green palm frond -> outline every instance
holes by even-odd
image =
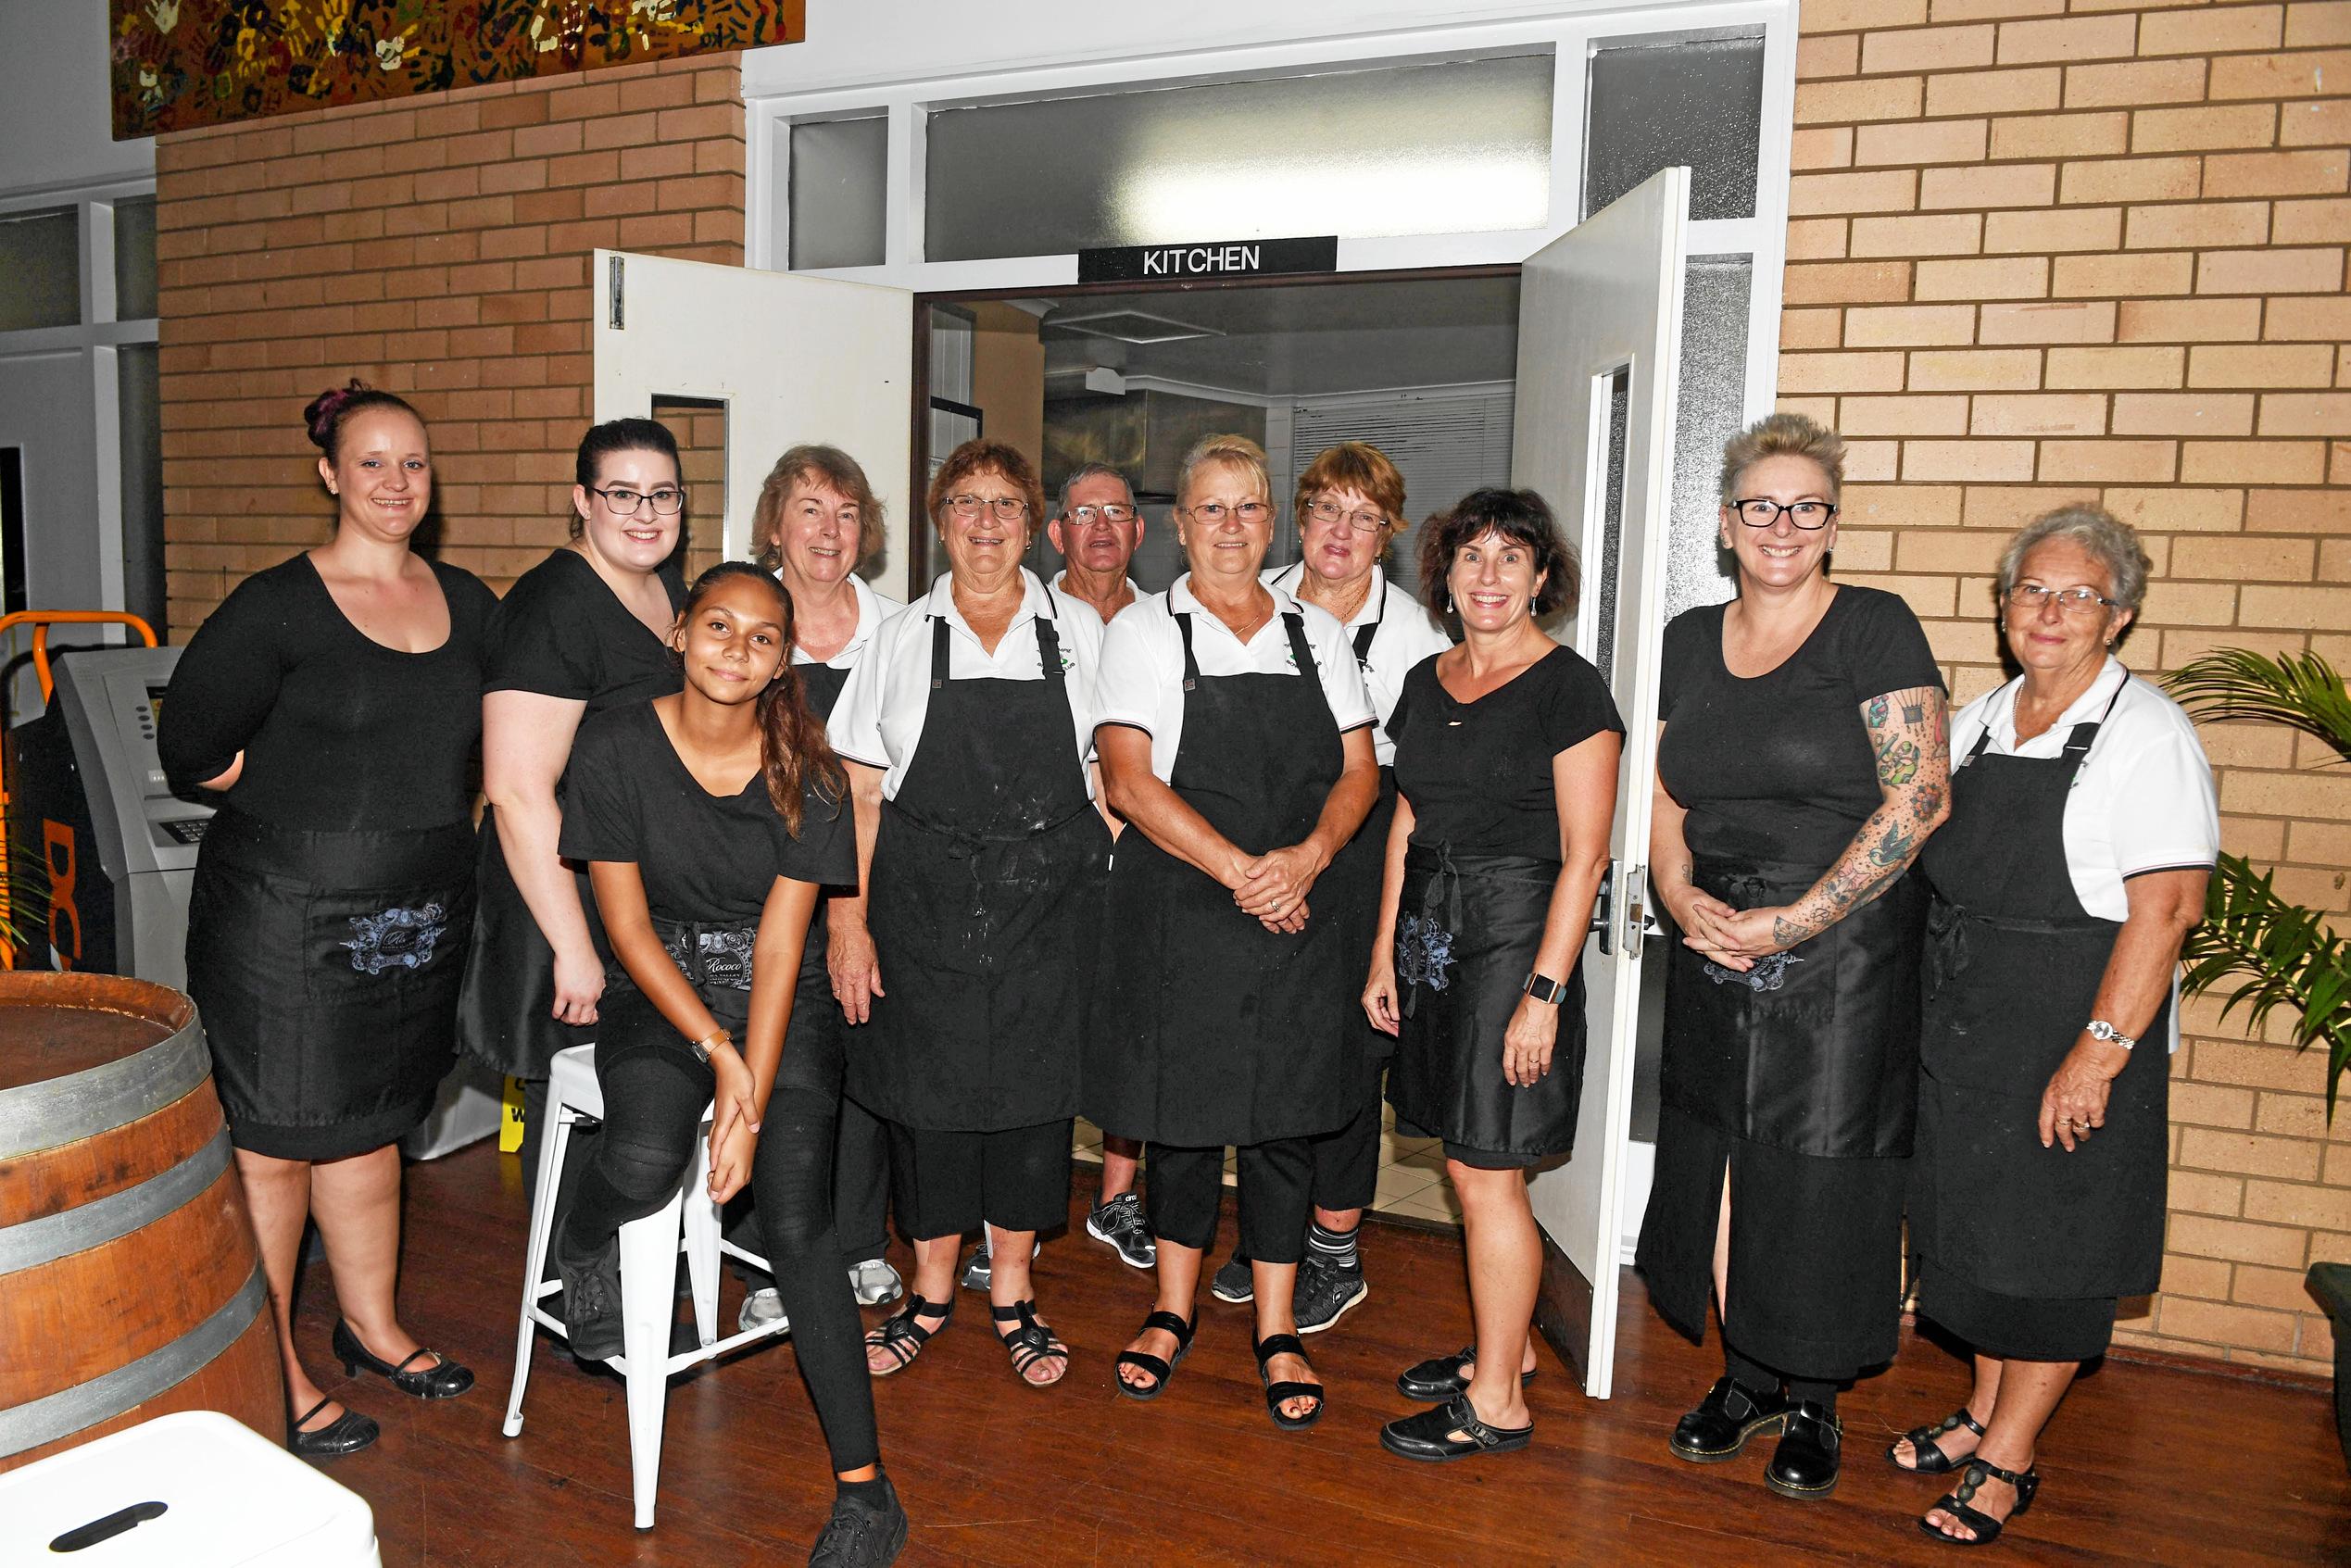
[[[2257,873],[2242,857],[2221,854],[2208,886],[2205,922],[2188,935],[2182,949],[2184,988],[2193,993],[2216,991],[2234,981],[2222,1008],[2222,1017],[2241,1005],[2247,1007],[2251,1033],[2258,1036],[2271,1013],[2282,1006],[2296,1015],[2294,1038],[2298,1049],[2324,1040],[2329,1050],[2328,1110],[2332,1122],[2339,1081],[2351,1059],[2351,944],[2326,926],[2315,912],[2282,898],[2273,889],[2274,872]]]
[[[2341,677],[2320,654],[2269,657],[2241,648],[2219,649],[2174,671],[2164,683],[2182,706],[2200,720],[2257,719],[2271,721],[2313,734],[2332,746],[2341,759],[2351,760],[2351,698]]]

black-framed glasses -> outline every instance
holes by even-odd
[[[1027,517],[1029,509],[1027,501],[1018,496],[984,497],[969,493],[949,495],[945,503],[955,516],[967,520],[977,517],[985,507],[998,521],[1018,523]]]
[[[1387,526],[1388,520],[1385,514],[1374,508],[1361,508],[1351,511],[1328,498],[1311,503],[1306,509],[1309,517],[1326,525],[1346,521],[1351,528],[1359,533],[1377,533]]]
[[[1823,501],[1804,500],[1784,505],[1766,498],[1755,497],[1733,501],[1731,505],[1742,523],[1752,528],[1766,529],[1774,526],[1781,515],[1785,514],[1792,525],[1801,530],[1815,531],[1826,526],[1838,512],[1839,507]]]
[[[1217,502],[1206,502],[1195,507],[1182,508],[1193,519],[1211,527],[1221,525],[1229,516],[1249,526],[1254,526],[1265,521],[1272,510],[1267,504],[1260,501],[1246,501],[1234,506]]]
[[[2093,588],[2084,585],[2057,589],[2040,583],[2019,582],[2007,590],[2006,600],[2011,607],[2029,612],[2038,612],[2046,603],[2055,602],[2063,613],[2069,615],[2087,614],[2101,607],[2110,608],[2120,608],[2118,601],[2101,595]]]
[[[1132,505],[1112,504],[1073,506],[1064,515],[1064,520],[1078,527],[1089,527],[1099,522],[1124,524],[1132,521],[1138,514],[1138,508]]]
[[[648,492],[640,492],[625,486],[598,487],[589,486],[589,493],[603,498],[609,508],[617,514],[626,516],[636,515],[645,504],[649,502],[654,514],[666,516],[678,514],[685,505],[685,492],[681,488],[663,487]]]

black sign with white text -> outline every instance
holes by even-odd
[[[1336,270],[1336,236],[1326,236],[1116,247],[1079,251],[1079,282],[1191,280],[1211,278],[1327,272]]]

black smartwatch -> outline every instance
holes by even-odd
[[[1539,1001],[1556,1006],[1564,999],[1567,988],[1565,983],[1530,972],[1524,985],[1525,992]]]

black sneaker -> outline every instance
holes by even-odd
[[[1156,1246],[1144,1215],[1139,1196],[1131,1192],[1110,1198],[1090,1210],[1085,1226],[1089,1236],[1112,1248],[1123,1262],[1136,1269],[1150,1269],[1156,1265]]]
[[[1232,1304],[1248,1304],[1253,1300],[1253,1275],[1251,1262],[1237,1253],[1218,1269],[1213,1277],[1211,1286],[1212,1294],[1217,1300]]]
[[[594,1255],[585,1260],[574,1257],[559,1242],[556,1249],[559,1271],[563,1283],[563,1313],[567,1340],[575,1358],[583,1361],[606,1361],[623,1353],[625,1343],[622,1323],[619,1250],[617,1235]]]
[[[1793,1409],[1782,1389],[1760,1396],[1728,1375],[1718,1379],[1701,1404],[1679,1418],[1669,1442],[1676,1456],[1698,1463],[1722,1462],[1738,1455],[1755,1433],[1779,1428]]]
[[[1346,1313],[1367,1298],[1368,1291],[1360,1264],[1351,1268],[1337,1267],[1311,1253],[1299,1266],[1295,1295],[1297,1333],[1309,1336],[1333,1327]]]
[[[808,1558],[810,1568],[886,1568],[897,1559],[906,1542],[909,1525],[907,1516],[886,1475],[880,1478],[886,1490],[886,1507],[875,1508],[847,1495],[837,1496],[827,1524]]]

